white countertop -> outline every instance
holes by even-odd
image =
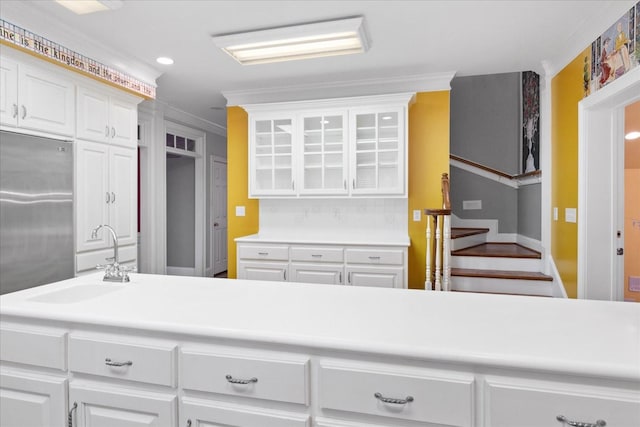
[[[373,288],[134,274],[130,284],[110,284],[101,282],[101,273],[91,275],[0,296],[0,313],[3,321],[17,319],[12,316],[158,331],[163,332],[362,352],[439,361],[531,369],[640,381],[640,304],[514,296],[455,293]],[[51,303],[34,301],[38,296],[78,285],[101,284],[119,289],[101,296],[74,303]]]
[[[235,242],[254,243],[263,243],[267,244],[271,243],[282,244],[315,244],[338,245],[363,245],[386,246],[402,246],[406,247],[410,246],[410,239],[408,235],[402,234],[379,232],[373,232],[359,233],[355,232],[335,234],[330,231],[319,230],[315,232],[306,230],[304,234],[292,232],[287,233],[279,230],[273,233],[265,232],[236,238]]]

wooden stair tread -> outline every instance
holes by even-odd
[[[541,253],[537,251],[530,249],[516,243],[497,243],[486,243],[457,250],[451,252],[451,255],[458,256],[492,257],[515,258],[524,258],[541,259]]]
[[[482,294],[501,295],[521,296],[542,297],[550,298],[550,296],[546,295],[526,294],[520,293],[516,293],[494,292],[477,291],[459,290],[452,290],[452,292],[476,293]]]
[[[451,276],[484,278],[509,279],[543,281],[553,281],[552,277],[539,272],[519,271],[495,270],[467,269],[459,268],[451,268]]]
[[[465,237],[475,235],[484,234],[489,232],[489,228],[473,228],[451,227],[451,238],[453,239]]]

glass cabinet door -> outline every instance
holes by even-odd
[[[346,114],[326,114],[328,115],[306,116],[302,117],[303,137],[302,164],[302,186],[301,193],[310,194],[347,194],[347,188],[346,177],[347,173],[346,152]]]
[[[351,163],[352,193],[370,193],[399,194],[404,193],[404,127],[402,110],[384,110],[368,112],[352,112],[352,156]]]
[[[293,121],[289,118],[275,119],[255,120],[253,127],[254,132],[253,139],[253,164],[252,195],[279,195],[294,194],[295,184],[293,174],[293,151],[292,143]]]

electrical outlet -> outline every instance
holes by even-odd
[[[565,211],[565,222],[570,223],[576,223],[577,221],[577,212],[576,208],[566,208]]]
[[[418,222],[421,221],[421,211],[419,210],[413,210],[413,220],[414,222]]]
[[[463,210],[481,210],[482,208],[482,201],[480,200],[469,200],[467,201],[463,201]]]

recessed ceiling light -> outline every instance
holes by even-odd
[[[628,140],[634,140],[640,138],[640,132],[638,131],[632,131],[625,135],[625,139]]]
[[[314,23],[212,37],[214,43],[241,64],[246,65],[296,60],[337,55],[360,53],[367,52],[369,45],[363,25],[364,18],[360,17]]]
[[[122,5],[122,0],[55,0],[56,2],[75,13],[81,15],[102,11],[119,9]]]
[[[174,62],[174,60],[168,57],[159,57],[155,60],[159,63],[165,65],[172,65]]]

